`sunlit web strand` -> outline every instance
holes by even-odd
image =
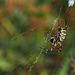
[[[50,37],[54,29],[56,24],[59,17],[57,18],[53,21],[53,26],[51,32],[50,30],[50,34],[46,35],[45,38],[45,43],[49,41],[48,40]]]
[[[37,62],[43,51],[43,49],[41,49],[41,53],[40,51],[39,55],[33,63],[33,64],[28,71],[28,75],[29,73]]]
[[[36,51],[33,55],[24,66],[28,64],[30,60],[31,60],[36,56],[37,52]],[[11,70],[10,69],[8,73],[10,73],[12,71],[22,63],[20,62],[21,63],[17,63],[15,67]],[[23,58],[25,58],[24,55]],[[11,66],[13,66],[12,64]]]
[[[21,36],[28,32],[33,31],[35,31],[33,30],[40,26],[42,26],[42,24],[39,25],[37,25],[37,26],[26,31],[20,34],[15,36],[16,37],[11,38],[11,40],[17,39],[16,38]]]
[[[29,75],[29,73],[37,62],[43,51],[43,49],[41,49],[41,51],[38,55],[38,57],[36,57],[35,61],[34,61],[32,66],[29,68],[28,73]],[[16,72],[18,72],[24,69],[22,67],[21,69]],[[29,62],[29,61],[28,60],[28,62]],[[25,66],[24,65],[24,67],[25,67]]]

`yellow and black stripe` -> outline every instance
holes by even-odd
[[[61,28],[60,39],[60,41],[63,41],[65,39],[66,35],[66,29]]]

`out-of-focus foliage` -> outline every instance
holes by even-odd
[[[38,6],[41,6],[47,3],[52,3],[54,1],[52,0],[35,0],[35,4]]]
[[[4,6],[5,4],[5,0],[0,0],[0,7]]]
[[[75,10],[74,6],[69,8],[67,11],[68,5],[68,0],[0,0],[0,8],[1,6],[0,15],[0,75],[72,75],[70,68],[72,63],[70,58],[70,54],[71,55],[75,58],[75,21]],[[67,25],[68,27],[66,39],[64,40],[62,44],[63,48],[62,52],[58,53],[54,52],[47,53],[49,54],[41,53],[41,51],[42,51],[40,47],[51,48],[52,46],[50,42],[50,38],[51,36],[55,36],[57,33],[57,24],[58,26],[57,20],[59,16],[59,24],[63,27],[65,27],[64,23],[65,21],[65,17],[67,20]],[[48,38],[47,40],[44,38]],[[32,71],[29,71],[30,70]]]

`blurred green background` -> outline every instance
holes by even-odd
[[[75,56],[75,5],[71,7],[70,6],[67,12],[68,4],[68,0],[0,0],[0,75],[75,75],[73,74],[72,74],[70,69],[72,62],[70,58],[70,56],[71,54],[74,58]],[[41,50],[40,47],[51,48],[50,37],[55,35],[57,32],[57,24],[58,26],[57,19],[59,16],[59,24],[64,27],[65,17],[67,20],[68,29],[67,32],[67,36],[65,40],[63,42],[63,51],[59,53],[54,52],[54,53],[51,52],[47,54],[41,53],[40,55]],[[47,40],[44,38],[48,38],[49,41],[45,42]],[[29,71],[31,67],[31,71],[29,73]],[[38,61],[37,62],[37,63],[34,62]],[[65,16],[63,15],[66,14]],[[49,38],[48,36],[49,34]]]

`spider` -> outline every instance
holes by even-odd
[[[50,40],[53,46],[53,48],[49,49],[45,49],[47,54],[48,53],[51,51],[51,52],[55,52],[56,51],[52,51],[56,48],[57,48],[57,45],[61,46],[59,47],[57,52],[61,52],[62,50],[62,46],[61,42],[63,42],[66,36],[67,28],[67,24],[65,19],[65,28],[64,28],[60,26],[59,25],[59,20],[58,23],[58,29],[57,33],[53,38],[52,36]]]

